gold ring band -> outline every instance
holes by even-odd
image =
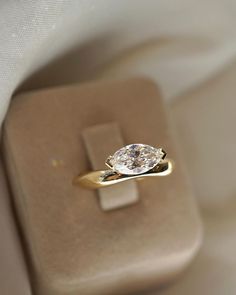
[[[100,170],[89,172],[85,174],[80,175],[74,179],[73,183],[76,185],[80,185],[87,188],[93,189],[97,189],[103,187],[110,186],[121,182],[126,181],[133,179],[142,179],[145,177],[149,177],[166,176],[170,174],[173,170],[173,161],[169,159],[166,159],[157,166],[151,170],[143,174],[135,175],[123,175],[116,172],[112,170]]]

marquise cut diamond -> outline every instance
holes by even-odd
[[[130,144],[120,149],[114,153],[114,155],[109,158],[109,162],[114,170],[120,174],[131,175],[136,175],[144,173],[150,170],[156,166],[163,158],[165,154],[161,148],[155,148],[151,146],[143,144]]]

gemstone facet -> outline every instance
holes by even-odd
[[[111,166],[113,170],[121,174],[130,175],[135,175],[142,174],[150,170],[156,166],[165,156],[165,152],[160,148],[155,148],[151,146],[143,144],[131,144],[121,148],[115,152],[113,156],[109,157],[106,163]]]

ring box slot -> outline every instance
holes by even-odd
[[[121,148],[124,144],[120,129],[117,123],[112,122],[110,123],[97,125],[87,128],[83,132],[83,137],[85,144],[88,156],[94,170],[100,170],[104,169],[104,163],[108,156],[113,154],[117,150]],[[134,204],[138,201],[139,197],[138,192],[137,185],[135,180],[130,180],[130,181],[121,183],[108,187],[98,189],[99,202],[102,209],[106,211],[123,208],[126,206]]]

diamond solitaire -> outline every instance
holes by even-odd
[[[162,148],[155,148],[151,146],[143,144],[131,144],[121,148],[115,152],[113,156],[108,157],[106,164],[107,166],[115,171],[120,174],[127,175],[137,175],[142,174],[149,171],[159,164],[161,160],[165,157],[166,153],[164,152]]]

